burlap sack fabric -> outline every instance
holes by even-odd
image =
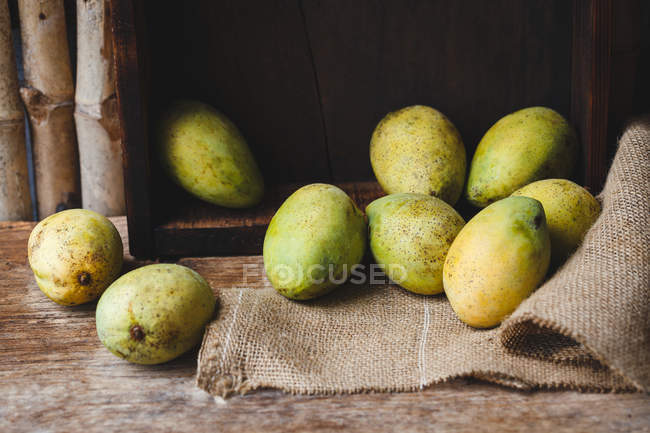
[[[600,198],[603,208],[601,216],[586,236],[583,244],[564,266],[529,298],[497,329],[475,330],[458,321],[444,296],[428,297],[413,295],[396,286],[348,285],[319,300],[301,303],[289,301],[270,289],[223,289],[219,291],[220,310],[218,317],[207,329],[199,356],[198,386],[213,394],[222,396],[262,387],[278,388],[293,393],[325,393],[415,390],[456,377],[474,377],[518,388],[568,388],[589,391],[641,391],[650,389],[650,116],[629,124],[619,144],[619,148]]]

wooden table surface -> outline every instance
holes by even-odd
[[[294,396],[271,390],[259,391],[225,400],[215,399],[194,385],[197,349],[165,365],[145,366],[132,365],[110,354],[101,344],[96,335],[93,304],[76,307],[61,307],[48,300],[38,289],[26,260],[27,240],[34,222],[0,223],[0,431],[59,431],[63,432],[128,431],[248,432],[335,431],[348,429],[358,431],[476,431],[497,430],[501,432],[521,431],[588,432],[650,431],[650,394],[583,394],[569,391],[525,393],[474,381],[460,380],[436,386],[418,393],[366,394],[330,396]],[[201,272],[214,287],[243,286],[242,264],[261,264],[261,256],[190,259],[179,261]],[[126,241],[126,218],[113,218],[114,222]],[[245,285],[257,287],[265,284],[263,277],[249,278]],[[138,264],[128,256],[125,271]]]

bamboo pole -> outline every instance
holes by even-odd
[[[43,218],[55,212],[80,205],[78,157],[73,116],[73,102],[74,92],[67,39],[63,0],[18,0],[21,28],[25,77],[25,86],[20,91],[29,115],[32,137],[36,190],[39,218]]]
[[[77,0],[77,84],[75,96],[75,118],[80,160],[82,201],[84,207],[108,216],[123,215],[125,211],[121,141],[119,135],[119,122],[112,67],[112,45],[108,6],[108,0]]]
[[[17,72],[12,43],[10,18],[7,0],[0,0],[0,220],[28,220],[32,218],[25,140],[25,129],[23,108],[19,96]]]

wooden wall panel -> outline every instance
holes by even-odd
[[[612,0],[573,0],[573,33],[571,103],[571,121],[576,126],[583,151],[581,157],[583,163],[580,182],[595,194],[600,191],[604,183],[608,166],[607,151],[608,111],[611,69],[611,41],[613,20],[612,11]]]
[[[149,151],[147,121],[148,93],[145,89],[148,72],[147,64],[146,35],[144,31],[144,14],[142,3],[125,0],[113,0],[110,5],[116,91],[119,109],[123,158],[125,197],[127,211],[130,253],[139,257],[150,257],[155,254],[153,242],[152,189],[151,164]]]
[[[367,179],[373,177],[368,157],[368,145],[373,128],[385,113],[408,105],[421,104],[433,106],[449,116],[461,133],[470,157],[483,134],[498,118],[514,110],[533,105],[547,105],[568,116],[570,87],[571,3],[562,0],[434,1],[414,0],[398,1],[376,0],[302,0],[321,95],[333,176],[334,180]]]
[[[428,104],[447,114],[460,130],[470,157],[484,132],[503,115],[530,105],[547,105],[568,116],[579,132],[583,146],[583,181],[595,191],[606,172],[609,98],[635,93],[636,112],[647,106],[647,82],[641,78],[649,63],[639,56],[635,85],[622,82],[608,91],[609,74],[634,78],[627,72],[635,70],[633,62],[610,66],[612,27],[618,28],[613,44],[638,53],[648,51],[648,31],[642,27],[640,51],[628,36],[638,37],[633,28],[620,30],[639,7],[639,0],[623,0],[623,7],[611,0],[454,0],[230,0],[183,2],[144,2],[129,0],[110,0],[122,11],[115,14],[114,29],[122,43],[116,63],[126,141],[127,189],[130,197],[129,218],[136,254],[146,256],[177,252],[180,245],[188,255],[192,250],[174,230],[190,225],[198,237],[214,231],[214,238],[201,253],[239,253],[219,246],[224,217],[239,230],[235,234],[242,241],[259,242],[260,218],[272,215],[272,205],[239,212],[202,204],[173,185],[159,170],[153,144],[147,141],[161,111],[173,98],[196,98],[215,105],[239,125],[251,145],[269,185],[269,200],[289,186],[316,181],[346,182],[374,179],[368,156],[369,138],[378,121],[388,112],[412,104]],[[609,118],[630,104],[619,100],[609,110]],[[149,24],[132,26],[132,9]],[[641,2],[641,23],[648,23],[649,9]]]

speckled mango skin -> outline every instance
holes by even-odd
[[[467,223],[457,236],[448,252],[443,269],[444,290],[453,309],[461,320],[472,327],[487,328],[500,324],[527,297],[540,285],[547,271],[550,259],[550,241],[544,211],[539,201],[526,197],[509,197],[486,207]]]
[[[123,245],[117,229],[107,218],[93,211],[81,209],[70,209],[52,215],[39,222],[31,232],[28,242],[28,259],[38,285],[42,292],[57,304],[69,306],[86,303],[97,299],[119,274],[123,261]]]
[[[534,182],[514,192],[512,196],[524,196],[533,198],[541,202],[545,211],[551,241],[552,259],[553,263],[559,263],[565,259],[578,247],[586,233],[599,216],[601,209],[599,202],[584,188],[568,180],[562,179],[547,179]]]
[[[97,332],[100,340],[113,354],[130,362],[141,364],[156,364],[166,362],[179,356],[199,343],[202,338],[204,327],[214,314],[216,301],[212,291],[206,281],[196,272],[186,267],[173,264],[153,264],[136,269],[124,275],[114,282],[104,293],[97,304],[96,317]]]
[[[262,176],[251,152],[244,138],[236,126],[225,116],[210,106],[196,101],[178,101],[171,106],[161,119],[158,134],[158,156],[165,171],[176,183],[195,196],[205,201],[221,206],[233,208],[244,208],[253,206],[259,203],[264,193],[264,184]]]
[[[446,255],[454,239],[465,223],[461,216],[449,205],[438,198],[422,194],[402,193],[381,197],[368,205],[366,211],[369,221],[369,240],[370,248],[377,263],[383,265],[387,276],[411,292],[424,295],[435,295],[443,292],[442,271]]]
[[[275,289],[286,298],[297,300],[307,300],[326,294],[338,285],[329,278],[329,266],[332,265],[332,275],[337,281],[343,280],[344,275],[349,276],[354,266],[360,263],[365,252],[367,237],[367,229],[364,216],[347,194],[337,187],[326,184],[311,184],[298,189],[280,207],[272,219],[265,235],[263,250],[264,265],[267,277]]]
[[[419,193],[435,196],[452,205],[456,203],[462,192],[466,170],[466,151],[459,132],[448,118],[438,111],[428,106],[416,105],[404,108],[388,114],[380,121],[372,135],[370,146],[370,156],[371,164],[378,182],[387,194],[406,193]]]
[[[541,107],[531,107],[517,111],[502,118],[489,129],[481,140],[472,159],[466,189],[466,196],[469,202],[478,207],[484,207],[491,203],[511,195],[515,190],[534,181],[547,178],[566,178],[571,177],[579,149],[576,133],[564,118],[552,109]]]

